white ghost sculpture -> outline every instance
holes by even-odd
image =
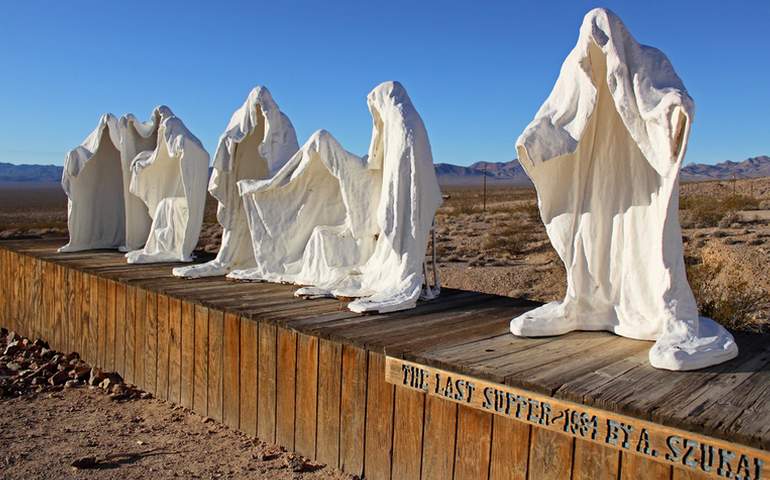
[[[145,204],[141,199],[130,192],[131,164],[138,154],[145,151],[152,151],[156,149],[158,140],[158,131],[163,117],[174,115],[165,107],[157,107],[153,112],[149,121],[141,122],[133,114],[128,114],[121,117],[119,122],[121,135],[121,162],[123,167],[126,226],[126,241],[123,250],[128,251],[141,249],[147,241],[152,223],[152,219]]]
[[[119,123],[113,114],[106,114],[101,117],[97,127],[80,145],[66,154],[62,178],[62,187],[68,198],[68,220],[69,242],[58,250],[62,253],[103,248],[119,248],[125,244],[126,232],[124,185],[120,151],[121,135]]]
[[[213,170],[208,189],[212,196],[218,200],[217,218],[223,229],[221,246],[215,259],[206,263],[172,269],[175,276],[192,278],[225,275],[236,269],[250,269],[256,267],[244,206],[238,190],[237,182],[241,180],[268,178],[274,175],[298,149],[296,133],[288,117],[281,112],[267,88],[258,86],[251,91],[243,105],[233,113],[226,130],[220,138],[214,158]]]
[[[373,133],[368,157],[361,158],[344,150],[327,131],[316,132],[273,178],[266,180],[245,180],[238,183],[246,208],[256,264],[255,269],[230,273],[231,278],[253,279],[307,285],[296,293],[301,296],[333,296],[358,298],[348,305],[355,312],[374,311],[385,312],[413,308],[421,295],[431,298],[437,294],[438,286],[424,288],[423,262],[434,215],[442,200],[434,170],[427,132],[406,91],[398,82],[384,82],[368,95],[368,105],[373,118]]]
[[[656,341],[648,356],[653,367],[674,370],[698,369],[733,359],[738,351],[732,335],[713,320],[698,316],[697,306],[686,277],[678,212],[678,176],[688,140],[694,105],[666,56],[656,49],[637,44],[618,17],[608,10],[596,9],[585,15],[577,44],[566,59],[551,94],[515,144],[520,161],[537,188],[540,213],[550,239],[567,269],[567,291],[565,300],[544,305],[510,321],[512,334],[524,336],[558,335],[574,330],[609,330],[626,337]]]
[[[199,141],[167,107],[161,106],[154,110],[152,117],[157,120],[157,140],[153,149],[140,151],[131,163],[130,193],[140,198],[146,205],[152,219],[149,235],[143,249],[130,251],[125,255],[129,263],[183,262],[192,261],[192,252],[197,243],[203,219],[208,173],[209,155]]]

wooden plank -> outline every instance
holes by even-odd
[[[169,372],[169,352],[170,348],[169,321],[169,297],[162,294],[157,294],[157,350],[156,373],[156,397],[162,400],[168,400]]]
[[[146,390],[145,369],[146,341],[147,307],[149,293],[145,290],[137,288],[135,295],[135,340],[134,363],[134,383],[140,388]]]
[[[296,419],[295,436],[295,449],[299,454],[312,459],[316,458],[316,444],[318,404],[318,362],[319,356],[318,337],[298,334],[297,339]]]
[[[181,300],[174,298],[170,298],[169,301],[168,329],[169,339],[168,399],[177,404],[181,404],[181,390],[182,340],[182,309]]]
[[[115,285],[115,341],[114,364],[114,369],[123,376],[125,375],[125,354],[126,332],[126,285],[119,283]]]
[[[369,358],[367,388],[366,437],[364,445],[365,449],[365,477],[372,479],[389,479],[391,475],[392,449],[394,394],[394,386],[385,381],[385,355],[374,352],[369,352]]]
[[[364,450],[366,419],[366,396],[368,369],[368,358],[365,350],[344,344],[342,352],[342,377],[341,400],[340,429],[340,469],[353,475],[363,476],[364,464]]]
[[[218,421],[223,421],[223,345],[224,323],[223,312],[211,309],[209,309],[208,336],[208,416]]]
[[[339,466],[340,448],[340,414],[342,370],[342,344],[324,339],[319,339],[318,384],[317,440],[316,451],[316,457],[319,462],[335,467]]]
[[[88,306],[89,312],[88,319],[89,323],[88,354],[87,361],[93,366],[98,366],[99,360],[99,349],[98,345],[99,341],[98,315],[99,293],[99,280],[97,276],[90,275],[90,286],[89,290],[91,301]]]
[[[290,450],[294,450],[295,446],[296,380],[297,333],[280,327],[277,330],[276,403],[276,443]]]
[[[53,294],[54,300],[54,310],[53,314],[54,328],[54,348],[59,351],[63,351],[67,349],[64,345],[65,339],[64,314],[64,268],[59,265],[54,265],[55,283]],[[25,318],[29,313],[28,300],[25,293]]]
[[[425,480],[441,480],[453,478],[456,441],[456,431],[458,407],[455,403],[450,402],[429,395],[426,400],[424,435],[422,457],[422,473],[421,478]]]
[[[64,274],[65,283],[64,284],[64,293],[66,299],[64,313],[66,329],[65,340],[63,346],[66,353],[77,351],[74,345],[76,337],[78,338],[75,328],[77,323],[75,318],[79,318],[76,309],[78,303],[76,299],[78,294],[76,283],[77,271],[69,269],[65,269]],[[30,316],[32,305],[30,302]]]
[[[97,362],[96,364],[99,368],[106,369],[106,361],[108,345],[107,320],[107,310],[108,292],[107,294],[108,279],[101,277],[97,277],[97,339]]]
[[[223,413],[224,423],[234,429],[239,429],[240,411],[239,413],[240,404],[240,316],[227,312],[224,316],[223,349]]]
[[[421,471],[421,455],[423,439],[423,424],[425,412],[425,395],[419,392],[401,388],[396,388],[395,393],[393,428],[393,449],[392,478],[405,479],[415,479],[419,480]]]
[[[256,437],[257,433],[257,412],[258,378],[258,324],[250,319],[240,318],[240,377],[239,396],[240,400],[239,417],[240,430],[249,435]]]
[[[116,312],[117,308],[116,299],[116,284],[112,281],[107,281],[105,285],[106,287],[106,313],[105,326],[106,340],[104,352],[104,368],[108,371],[115,371],[116,328]]]
[[[572,462],[573,445],[574,439],[549,430],[533,426],[531,433],[531,441],[529,461],[529,478],[551,478],[555,479],[570,478]]]
[[[635,455],[631,455],[623,452],[621,459],[619,480],[666,480],[672,478],[672,467],[667,465],[651,461],[645,458]]]
[[[195,363],[195,359],[196,345],[195,340],[196,310],[193,304],[182,300],[181,305],[182,310],[181,325],[181,372],[180,401],[184,407],[194,409]]]
[[[492,433],[492,415],[460,404],[458,412],[454,478],[459,480],[466,479],[487,479],[489,474]]]
[[[582,439],[576,439],[574,453],[573,480],[617,480],[619,473],[620,452]]]
[[[267,442],[274,442],[276,437],[276,375],[277,353],[277,331],[274,325],[259,324],[258,369],[258,437]]]
[[[158,351],[158,293],[149,291],[146,293],[145,316],[144,341],[144,353],[143,357],[144,363],[144,389],[157,396],[157,373]]]
[[[493,415],[493,423],[492,442],[490,466],[490,480],[525,480],[527,476],[530,433],[530,426],[506,417]]]
[[[124,377],[127,383],[131,384],[135,384],[135,359],[136,337],[136,324],[137,320],[136,307],[136,288],[131,286],[126,286],[125,315],[125,340]]]
[[[194,316],[194,368],[193,409],[199,414],[204,416],[208,415],[208,361],[209,355],[208,348],[209,332],[208,328],[209,324],[209,310],[205,307],[196,304]]]

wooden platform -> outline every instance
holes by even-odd
[[[420,305],[416,310],[383,315],[361,315],[349,312],[340,301],[294,299],[292,286],[234,282],[221,278],[185,280],[170,276],[171,265],[126,265],[120,253],[109,251],[57,254],[54,249],[65,242],[49,240],[0,241],[0,324],[28,336],[46,338],[56,350],[78,351],[88,362],[121,373],[128,382],[251,434],[366,478],[532,478],[676,478],[766,478],[770,453],[770,337],[736,334],[742,355],[727,364],[695,372],[669,372],[652,369],[646,360],[650,344],[603,333],[578,332],[559,337],[535,339],[516,338],[508,333],[509,319],[537,305],[532,302],[444,288],[440,300]]]

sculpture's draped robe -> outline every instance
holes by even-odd
[[[152,219],[149,235],[143,248],[128,252],[126,256],[129,263],[143,263],[185,261],[192,261],[192,252],[197,243],[203,219],[208,172],[209,156],[199,141],[168,108],[163,106],[156,109],[152,116],[160,118],[157,130],[157,141],[154,149],[141,151],[131,162],[130,192],[144,202]]]
[[[373,135],[368,157],[360,158],[344,150],[328,132],[320,131],[314,134],[274,177],[268,180],[238,182],[245,203],[257,267],[246,274],[235,272],[230,277],[294,283],[307,286],[298,291],[297,295],[357,297],[349,306],[354,311],[395,311],[414,307],[423,289],[423,264],[428,236],[435,212],[441,201],[426,130],[403,87],[398,82],[385,82],[368,95],[368,105],[373,118]]]
[[[62,252],[70,252],[102,248],[119,248],[125,244],[126,234],[125,200],[123,195],[124,187],[120,150],[121,140],[120,126],[116,117],[111,114],[106,114],[101,117],[97,128],[84,140],[82,144],[69,152],[65,158],[62,179],[62,187],[68,198],[68,220],[69,242],[58,250]]]
[[[678,214],[678,174],[686,149],[694,105],[663,52],[637,44],[620,20],[608,10],[595,9],[585,17],[578,43],[565,61],[553,91],[517,142],[518,157],[537,188],[540,212],[549,237],[567,270],[567,292],[564,301],[550,303],[512,320],[512,333],[527,336],[557,335],[573,330],[609,330],[623,336],[657,341],[649,353],[652,366],[675,370],[695,369],[722,362],[738,355],[732,336],[712,320],[698,316],[696,303],[686,279]]]
[[[212,175],[209,182],[209,192],[218,202],[217,218],[223,229],[221,246],[215,259],[203,264],[174,268],[174,275],[193,278],[198,277],[225,275],[234,270],[249,270],[256,267],[245,211],[237,186],[237,181],[249,179],[262,179],[272,177],[298,149],[295,130],[287,116],[281,112],[267,88],[258,86],[253,89],[241,107],[235,111],[219,141],[214,158]]]

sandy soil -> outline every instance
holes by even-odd
[[[340,471],[310,461],[277,447],[249,437],[178,406],[158,400],[123,383],[118,375],[91,368],[74,353],[65,355],[50,350],[44,342],[22,338],[0,329],[0,479],[50,479],[73,478],[104,479],[170,479],[174,478],[227,479],[318,479],[339,480],[352,478]]]

